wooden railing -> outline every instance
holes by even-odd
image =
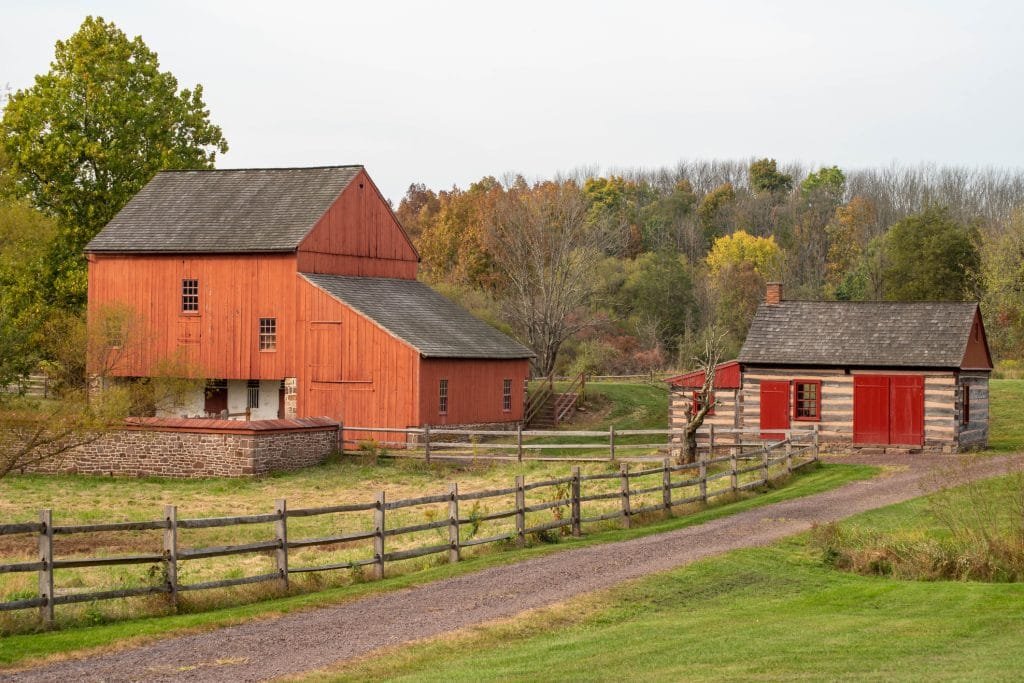
[[[650,429],[616,430],[613,425],[606,431],[584,430],[528,430],[517,424],[515,431],[489,430],[472,430],[427,426],[419,428],[357,427],[341,424],[339,428],[339,441],[343,451],[371,447],[378,449],[378,455],[399,458],[407,457],[440,458],[449,460],[478,459],[529,461],[599,462],[604,461],[655,461],[667,454],[679,453],[686,433],[681,429]],[[697,431],[698,450],[706,452],[710,458],[724,449],[742,454],[758,450],[764,446],[760,429],[720,429],[710,426]],[[819,437],[816,425],[806,429],[772,430],[784,440],[810,444],[817,450]],[[542,452],[551,450],[590,452],[585,455],[526,455],[529,451]],[[665,436],[663,440],[638,442],[633,437],[646,437]],[[582,442],[560,443],[552,440],[576,437]],[[400,439],[380,439],[385,434],[399,435]],[[461,441],[445,437],[465,437]],[[628,453],[647,450],[647,454]]]
[[[532,392],[528,393],[524,410],[524,414],[523,423],[528,424],[534,420],[550,399],[554,391],[552,378],[548,377],[538,381]]]
[[[519,475],[512,487],[463,493],[455,483],[444,493],[388,502],[383,490],[370,502],[291,510],[284,499],[276,500],[271,513],[217,518],[179,519],[176,505],[166,506],[162,519],[81,525],[55,525],[52,510],[41,510],[38,523],[0,524],[0,535],[36,534],[39,552],[37,561],[0,564],[0,573],[38,572],[39,596],[0,603],[0,611],[38,608],[43,622],[52,623],[55,606],[164,593],[175,608],[180,593],[273,581],[286,588],[291,574],[372,567],[375,579],[384,578],[386,563],[446,552],[449,562],[458,562],[464,548],[510,540],[523,546],[527,535],[563,530],[579,536],[583,525],[618,519],[628,528],[641,515],[657,512],[671,513],[674,507],[709,501],[716,497],[759,487],[818,459],[817,438],[799,445],[790,438],[760,445],[757,453],[741,454],[734,449],[728,456],[705,458],[693,463],[672,465],[667,457],[656,467],[633,471],[623,462],[618,472],[583,474],[575,466],[570,476],[528,483]],[[134,532],[144,530],[163,530],[163,552],[105,557],[57,559],[54,550],[54,536],[106,532]],[[55,569],[152,564],[163,579],[157,584],[112,590],[58,593],[53,585]],[[272,552],[275,570],[265,574],[188,584],[179,581],[180,563],[206,558]],[[232,545],[180,548],[180,529],[204,529],[254,524],[273,524],[273,532],[267,540]],[[370,512],[363,530],[323,537],[293,538],[289,535],[289,520],[294,518]],[[366,557],[339,563],[296,567],[289,564],[289,551],[294,549],[373,540]],[[448,506],[446,518],[426,517],[426,522],[387,528],[388,512],[406,508],[440,504]],[[388,551],[389,539],[424,531],[447,529],[446,542]],[[464,526],[514,518],[514,526],[485,537],[463,537]],[[465,515],[459,503],[514,497],[513,507]],[[527,494],[545,489],[552,491],[544,501],[527,505]],[[613,509],[584,510],[584,505],[619,500]],[[716,490],[709,489],[708,483],[728,477],[728,485]],[[551,510],[551,520],[538,522],[535,514]],[[653,494],[659,494],[656,503],[634,505]],[[618,481],[618,491],[595,483]],[[639,486],[634,483],[645,478],[656,480]],[[677,473],[686,473],[685,479],[672,480]],[[741,477],[756,473],[755,477],[741,483]]]
[[[554,427],[563,421],[572,415],[580,400],[584,397],[586,378],[586,374],[580,373],[572,382],[564,392],[558,392],[554,408]]]

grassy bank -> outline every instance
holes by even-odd
[[[474,629],[463,635],[403,648],[313,679],[339,681],[378,679],[419,681],[644,680],[822,680],[1008,680],[1024,667],[1020,625],[1024,619],[1024,584],[903,581],[852,574],[829,568],[807,534],[767,548],[737,551],[499,625]],[[910,534],[942,534],[942,523],[926,514],[932,501],[920,499],[854,517],[842,524]],[[978,493],[959,489],[952,502],[970,505]],[[988,481],[979,487],[993,490],[1007,485],[1005,479]]]
[[[280,597],[259,602],[196,613],[125,620],[114,623],[100,623],[55,631],[15,635],[0,638],[0,666],[12,665],[40,658],[129,642],[135,642],[198,629],[207,629],[308,608],[347,601],[372,593],[389,591],[567,549],[627,539],[676,529],[779,501],[814,494],[874,475],[874,468],[848,465],[824,465],[820,469],[795,477],[786,486],[740,500],[702,510],[687,516],[652,521],[647,525],[626,530],[613,528],[589,534],[580,539],[565,539],[556,544],[541,544],[521,550],[485,553],[457,564],[434,566],[418,572],[388,578],[381,582],[359,583],[326,589],[319,592]]]

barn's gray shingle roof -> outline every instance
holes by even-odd
[[[738,358],[741,363],[803,365],[958,368],[963,360],[977,307],[974,302],[849,302],[784,301],[775,305],[760,304]]]
[[[287,252],[296,250],[300,242],[363,167],[358,165],[310,168],[201,170],[160,172],[130,201],[86,247],[89,252],[173,253]]]
[[[406,342],[426,357],[514,359],[530,358],[536,355],[520,343],[475,317],[467,311],[421,282],[409,280],[301,273],[300,275],[312,284],[375,322],[394,336]]]

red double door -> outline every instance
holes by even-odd
[[[853,391],[853,443],[878,444],[923,445],[924,432],[924,382],[922,376],[906,375],[855,375]]]

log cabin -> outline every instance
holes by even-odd
[[[989,377],[993,366],[979,306],[973,302],[904,302],[784,301],[780,283],[770,283],[765,302],[759,306],[737,359],[717,366],[714,381],[715,407],[705,421],[718,427],[758,432],[763,439],[777,438],[778,431],[818,426],[821,442],[835,447],[941,451],[950,452],[985,447],[988,441]],[[705,375],[699,371],[668,379],[671,388],[670,421],[673,426],[682,426],[684,405],[693,405]]]
[[[115,308],[131,312],[135,350],[120,355],[111,375],[123,378],[149,377],[171,366],[206,379],[205,386],[166,416],[258,419],[328,417],[354,426],[391,427],[518,422],[523,416],[523,389],[533,352],[415,279],[420,256],[362,165],[306,168],[167,171],[158,173],[87,246],[89,317]]]

